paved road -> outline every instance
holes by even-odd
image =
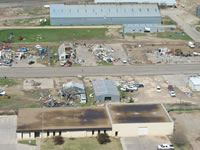
[[[33,68],[0,68],[0,77],[4,76],[11,77],[54,77],[73,76],[82,75],[86,76],[90,76],[111,75],[157,75],[178,74],[200,74],[200,65],[195,65],[197,64],[191,65],[179,65],[173,64],[175,65],[140,65],[120,66],[108,66],[88,67],[53,67]]]
[[[168,16],[177,23],[177,25],[181,27],[194,41],[199,42],[200,42],[200,32],[196,31],[194,27],[195,26],[190,24],[183,18],[185,17],[194,18],[195,20],[194,16],[191,15],[183,10],[175,9],[166,9],[168,10],[163,10],[162,9],[161,14],[164,15]],[[185,15],[186,14],[188,15]]]

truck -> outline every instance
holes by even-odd
[[[189,41],[188,44],[189,47],[191,48],[195,48],[195,44],[193,42]]]
[[[176,97],[176,94],[172,85],[168,85],[168,90],[171,97]]]

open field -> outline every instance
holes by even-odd
[[[200,111],[194,111],[190,112],[170,112],[170,114],[175,122],[175,130],[179,130],[181,127],[181,130],[186,138],[187,141],[183,147],[184,148],[177,148],[177,150],[199,150],[200,142],[200,138],[199,123],[199,119]]]
[[[12,33],[14,34],[14,38],[10,41],[15,42],[54,42],[70,40],[92,39],[105,39],[109,37],[105,35],[105,31],[106,33],[107,29],[91,29],[87,28],[89,29],[16,29],[0,30],[0,41],[7,41],[8,38],[11,32]],[[18,40],[19,35],[23,37],[23,40]]]
[[[65,139],[65,143],[62,145],[54,145],[54,144],[52,139],[45,139],[43,145],[41,145],[41,150],[74,150],[107,150],[122,150],[122,148],[120,142],[118,138],[110,138],[111,142],[106,144],[101,145],[98,143],[96,138],[76,138],[74,139]]]

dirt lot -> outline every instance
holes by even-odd
[[[167,75],[163,76],[125,76],[119,77],[119,76],[83,77],[75,77],[53,78],[34,78],[18,79],[19,83],[18,85],[8,87],[4,86],[0,87],[2,89],[6,91],[11,98],[9,99],[1,100],[0,105],[2,110],[5,109],[5,110],[21,108],[22,107],[40,107],[40,98],[42,95],[42,102],[48,101],[48,96],[51,95],[58,101],[62,102],[66,100],[57,95],[62,84],[68,82],[73,81],[77,82],[84,83],[88,97],[88,102],[89,101],[88,105],[94,105],[95,103],[93,98],[89,98],[89,96],[92,92],[93,94],[91,81],[94,80],[101,79],[114,80],[118,86],[123,83],[129,84],[138,83],[144,84],[144,88],[139,88],[138,91],[130,92],[126,92],[122,94],[126,97],[122,98],[122,102],[128,102],[132,99],[135,102],[150,102],[148,103],[157,102],[167,104],[172,104],[189,103],[199,107],[199,103],[200,105],[199,99],[200,93],[193,93],[191,91],[188,87],[188,75]],[[176,93],[176,97],[171,97],[168,92],[167,85],[169,84],[173,85]],[[161,92],[157,92],[156,87],[159,85],[161,88]],[[183,92],[187,92],[192,93],[193,96],[188,96]],[[80,105],[79,101],[75,101],[75,105]]]
[[[190,150],[199,150],[200,144],[200,139],[199,120],[200,113],[198,110],[197,112],[193,111],[194,112],[171,112],[170,114],[175,122],[175,130],[179,128],[182,128],[185,135],[188,141],[190,146]]]

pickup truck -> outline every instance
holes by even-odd
[[[172,85],[168,85],[168,90],[171,97],[176,97],[176,94]]]

